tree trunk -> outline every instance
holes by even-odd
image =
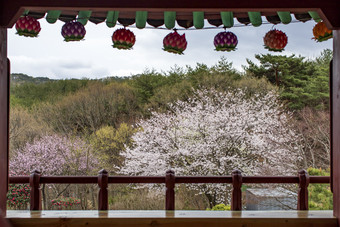
[[[278,70],[275,70],[275,74],[276,86],[279,86],[279,81],[278,74]]]

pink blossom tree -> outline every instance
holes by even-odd
[[[195,92],[194,97],[185,102],[179,101],[172,105],[167,113],[161,113],[153,112],[151,118],[140,122],[139,125],[142,129],[133,136],[134,145],[126,150],[124,154],[126,161],[120,173],[131,175],[164,175],[167,169],[173,169],[177,175],[230,175],[233,169],[238,169],[247,175],[277,175],[296,174],[297,164],[300,159],[299,150],[299,135],[289,126],[290,120],[290,115],[284,111],[275,92],[270,92],[264,95],[255,94],[250,97],[244,90],[237,90],[221,92],[213,90],[203,90]],[[223,200],[225,195],[225,186],[221,185],[216,186],[200,185],[197,189],[202,193],[206,194],[212,204]]]
[[[45,175],[87,175],[97,167],[98,162],[91,152],[91,146],[79,138],[70,138],[65,136],[51,135],[46,135],[30,144],[30,143],[15,152],[15,156],[11,158],[9,166],[11,175],[25,175],[29,174],[36,169],[41,171]]]
[[[54,135],[47,135],[35,140],[33,143],[28,143],[23,147],[15,151],[13,157],[11,157],[9,166],[11,175],[28,175],[34,170],[40,170],[43,175],[85,175],[94,174],[94,170],[98,170],[98,159],[93,155],[92,148],[89,144],[79,138],[72,138],[64,136]],[[53,207],[53,201],[59,198],[62,194],[77,196],[82,199],[83,204],[87,204],[86,199],[83,195],[94,186],[49,185],[47,188],[45,184],[42,187],[42,193],[44,209],[48,209],[49,207]],[[27,207],[29,200],[26,193],[30,190],[27,185],[11,185],[10,192],[8,195],[8,204],[15,209]],[[27,188],[27,190],[22,190],[22,187]]]

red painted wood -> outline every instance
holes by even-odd
[[[176,183],[232,183],[232,177],[230,176],[176,176]]]
[[[96,176],[41,176],[40,181],[41,184],[71,184],[69,183],[76,184],[97,184],[98,180],[98,177]]]
[[[299,181],[298,177],[292,176],[243,176],[242,181],[243,179],[243,183],[252,183],[256,184],[265,183],[299,183]]]
[[[112,176],[110,177],[109,178],[109,183],[115,184],[134,183],[165,183],[165,177],[163,176],[124,176]]]
[[[99,192],[98,195],[98,210],[108,210],[108,172],[104,169],[99,172],[98,179]]]
[[[37,170],[34,170],[30,176],[29,178],[30,188],[31,186],[30,199],[30,210],[41,210],[41,197],[40,180],[41,172]]]
[[[298,196],[298,200],[297,209],[300,210],[308,210],[308,194],[309,178],[308,174],[306,170],[300,170],[298,174],[299,178],[299,185]]]
[[[241,171],[237,170],[234,170],[232,173],[232,187],[233,185],[232,192],[232,197],[231,206],[231,210],[235,211],[239,211],[242,210],[242,193],[241,189],[242,185],[242,176]]]
[[[104,0],[60,0],[56,1],[52,0],[17,0],[15,1],[4,1],[4,6],[6,7],[10,6],[15,7],[24,7],[30,9],[42,8],[55,9],[63,9],[68,8],[88,10],[100,10],[129,8],[137,9],[195,9],[193,10],[202,9],[245,9],[251,11],[257,11],[260,9],[263,11],[283,9],[305,9],[328,8],[340,5],[333,0],[326,0],[322,1],[314,0],[299,0],[301,1],[291,0],[282,1],[276,0],[257,0],[251,1],[247,0],[229,1],[217,1],[195,0],[174,0],[170,1],[146,0],[114,0],[110,1]]]
[[[332,178],[333,186],[333,199],[334,203],[333,208],[334,214],[338,219],[340,224],[340,138],[340,78],[340,31],[336,29],[333,33],[333,66],[332,89],[332,104],[331,102],[332,108],[332,127],[331,131],[333,140],[332,141],[332,152],[333,156],[332,160],[333,168],[333,174]]]
[[[340,1],[332,0],[325,0],[321,1],[317,0],[287,0],[283,1],[277,0],[257,0],[251,1],[247,0],[229,1],[217,1],[195,0],[174,0],[170,1],[148,0],[114,0],[110,1],[104,0],[54,0],[17,0],[15,1],[3,0],[0,7],[4,10],[0,14],[0,26],[11,27],[22,13],[24,9],[33,10],[40,10],[47,11],[52,9],[65,10],[87,10],[103,12],[112,10],[125,11],[145,10],[150,12],[159,11],[175,11],[179,12],[184,11],[202,11],[209,12],[218,10],[225,11],[241,12],[256,11],[266,12],[287,11],[301,12],[318,11],[325,21],[329,28],[340,28],[340,21],[338,15],[340,8]]]
[[[0,210],[6,215],[6,196],[8,188],[8,153],[9,145],[8,147],[9,129],[8,125],[9,121],[9,87],[10,75],[9,62],[7,58],[7,29],[3,28],[0,28]]]
[[[29,183],[29,177],[27,176],[16,176],[12,177],[9,177],[9,183],[12,184],[18,184]]]
[[[331,182],[330,181],[331,188],[332,193],[333,191],[333,103],[332,105],[333,99],[332,95],[333,93],[332,83],[333,77],[333,59],[332,59],[329,65],[329,74],[330,78],[329,79],[330,97],[330,174]]]
[[[331,177],[317,176],[309,176],[309,183],[312,184],[312,183],[315,184],[326,184],[331,183]]]
[[[39,184],[45,183],[54,184],[94,184],[98,183],[100,189],[98,199],[98,210],[108,210],[108,184],[121,183],[125,184],[134,183],[166,183],[166,210],[175,210],[175,193],[174,189],[176,183],[227,183],[233,185],[232,196],[232,210],[242,210],[242,196],[241,187],[243,183],[251,184],[276,183],[280,183],[299,184],[301,189],[299,192],[299,201],[298,209],[308,209],[308,197],[307,182],[312,183],[330,183],[330,177],[324,176],[308,176],[305,171],[301,171],[298,177],[290,176],[242,176],[240,171],[234,170],[231,176],[181,176],[175,177],[175,173],[172,171],[167,171],[165,176],[156,176],[150,177],[140,176],[136,177],[124,176],[113,176],[109,177],[107,171],[103,170],[99,172],[98,177],[92,176],[40,176],[39,172],[35,172],[30,176],[20,176],[10,177],[9,183],[14,184],[29,183],[33,189],[30,193],[34,193],[31,198],[31,204],[37,207],[38,201],[41,201]]]
[[[40,176],[40,184],[46,183],[53,184],[98,184],[98,177],[94,176]],[[298,176],[243,176],[242,180],[244,184],[281,183],[298,184],[299,180]],[[176,184],[185,183],[232,183],[232,177],[230,176],[176,176],[175,181]],[[109,176],[108,184],[118,184],[141,183],[165,183],[165,177],[163,176],[152,177],[138,176],[139,177],[121,176],[115,177]],[[330,177],[324,176],[310,176],[310,183],[320,183],[325,184],[330,183]],[[29,176],[14,176],[10,178],[9,183],[14,184],[25,183],[29,183]]]
[[[12,227],[12,226],[9,222],[5,217],[3,213],[0,213],[0,226],[3,227]]]
[[[175,185],[175,172],[171,170],[168,170],[166,173],[165,181],[166,187],[166,204],[165,209],[168,210],[175,210],[175,190],[174,192]]]

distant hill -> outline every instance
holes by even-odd
[[[24,83],[28,83],[39,84],[51,81],[55,81],[46,77],[32,77],[25,74],[19,73],[14,73],[12,74],[11,75],[11,85],[19,85]]]

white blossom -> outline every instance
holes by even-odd
[[[289,127],[290,115],[284,112],[275,92],[270,92],[265,95],[254,94],[250,97],[242,90],[219,92],[215,90],[202,90],[196,92],[194,96],[187,101],[178,101],[170,107],[170,111],[163,113],[153,112],[151,117],[140,122],[139,125],[142,129],[133,136],[134,145],[127,148],[124,154],[126,161],[121,170],[121,174],[134,175],[164,175],[167,169],[175,170],[176,175],[189,175],[193,176],[204,175],[230,175],[233,169],[240,169],[244,175],[281,175],[296,174],[299,153],[296,145],[300,137]],[[222,185],[214,186],[198,186],[201,193],[218,195],[221,199],[225,193],[226,187]]]

